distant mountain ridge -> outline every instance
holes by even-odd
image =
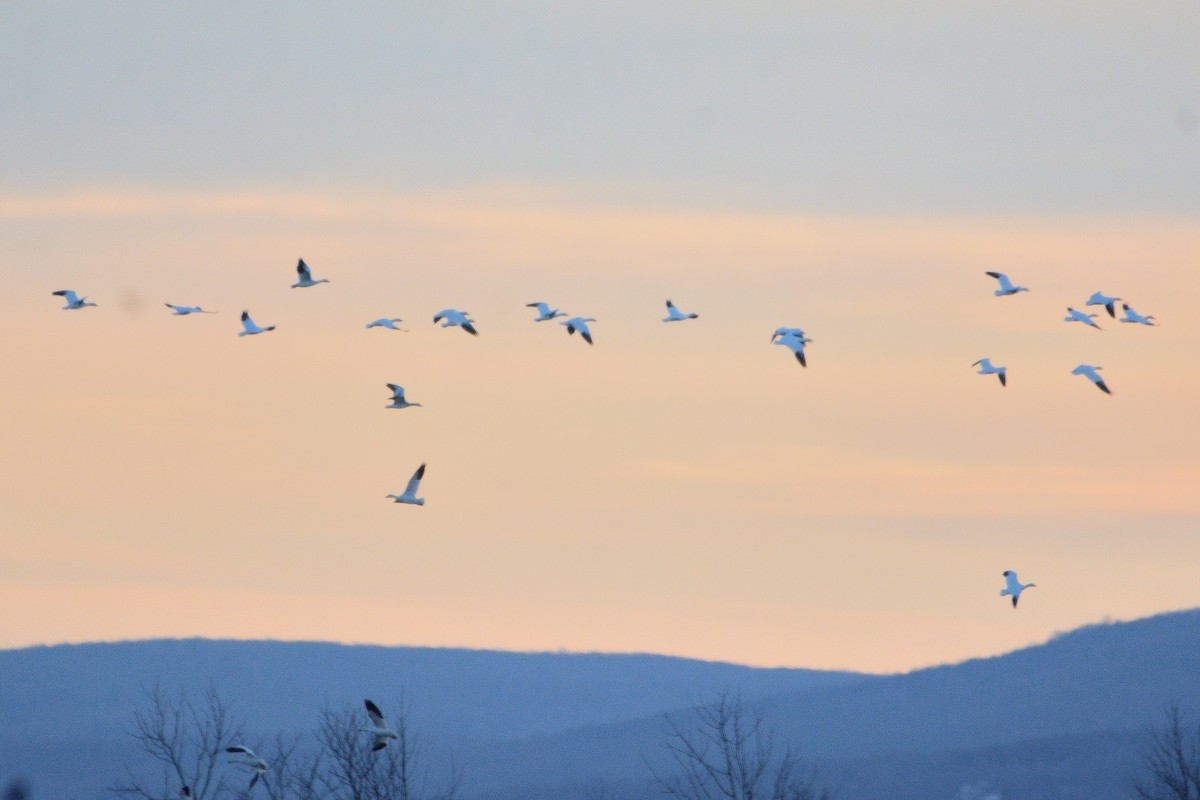
[[[840,800],[958,800],[959,788],[1027,800],[1074,797],[1103,800],[1127,797],[1143,736],[1173,702],[1195,715],[1200,708],[1200,608],[1128,622],[1090,625],[1014,653],[887,676],[763,669],[650,655],[552,654],[270,642],[171,640],[30,648],[0,652],[0,781],[20,772],[34,783],[35,798],[97,798],[127,759],[131,744],[124,732],[146,685],[199,692],[211,683],[253,732],[312,730],[320,708],[356,705],[369,695],[386,707],[404,695],[413,727],[427,742],[452,747],[463,773],[468,800],[583,800],[601,785],[624,800],[655,797],[646,766],[663,756],[663,715],[721,690],[740,692],[763,709],[772,725],[841,789]],[[75,727],[68,735],[55,726],[66,717]]]

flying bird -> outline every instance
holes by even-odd
[[[773,344],[784,346],[791,350],[802,367],[806,367],[805,345],[814,341],[805,337],[801,334],[788,333],[780,336],[778,339],[773,339]]]
[[[569,335],[578,332],[583,339],[590,345],[594,343],[587,323],[597,321],[593,318],[584,318],[577,316],[558,323],[565,326]]]
[[[1103,367],[1084,364],[1080,364],[1072,370],[1072,374],[1085,376],[1107,395],[1112,393],[1100,376],[1097,371]]]
[[[1007,368],[1004,366],[997,366],[992,364],[989,358],[983,358],[971,365],[980,367],[976,374],[987,375],[996,374],[1002,386],[1006,386],[1006,376]]]
[[[72,290],[59,290],[52,292],[52,295],[63,297],[66,303],[62,308],[64,310],[75,310],[87,307],[93,307],[98,304],[88,301],[86,297],[80,297]]]
[[[291,285],[291,288],[305,288],[314,286],[321,283],[329,283],[330,281],[324,278],[313,280],[311,270],[302,258],[298,260],[297,269],[299,280],[295,283]]]
[[[1144,315],[1140,314],[1130,307],[1127,303],[1123,303],[1122,307],[1124,315],[1119,321],[1123,323],[1132,323],[1150,326],[1158,326],[1156,319],[1153,315]]]
[[[662,321],[667,322],[680,321],[698,318],[699,315],[695,313],[681,313],[669,298],[666,302],[666,306],[668,314]]]
[[[241,315],[241,319],[244,330],[238,333],[238,336],[254,335],[273,330],[277,327],[273,325],[265,327],[258,326],[249,316],[248,311],[244,310]]]
[[[560,316],[566,316],[565,312],[558,309],[551,309],[547,303],[538,301],[540,302],[526,303],[527,307],[535,308],[539,315],[533,320],[536,322],[547,321]]]
[[[198,306],[186,306],[164,303],[165,306],[172,310],[173,315],[187,315],[199,313],[218,313],[211,311],[207,311]]]
[[[804,330],[800,328],[790,327],[779,327],[773,332],[771,339],[772,343],[774,343],[776,338],[784,336],[797,336],[803,338],[805,334]]]
[[[441,327],[460,327],[464,330],[472,335],[477,336],[478,332],[473,326],[474,321],[469,318],[469,313],[455,309],[448,308],[439,312],[434,316],[433,321],[435,323],[441,322]]]
[[[1007,274],[991,271],[984,273],[997,280],[1000,287],[993,292],[997,296],[1013,295],[1022,291],[1030,291],[1027,287],[1013,285]]]
[[[1071,307],[1067,307],[1068,316],[1063,319],[1067,322],[1080,322],[1098,330],[1103,330],[1092,319],[1098,315],[1093,313],[1089,314],[1079,311]]]
[[[405,332],[405,329],[398,328],[396,324],[403,321],[401,318],[380,318],[365,324],[367,329],[379,327]]]
[[[409,407],[422,407],[422,403],[412,403],[407,401],[405,397],[405,391],[403,387],[389,382],[387,386],[393,393],[392,401],[390,405],[384,407],[401,409]]]
[[[364,701],[367,713],[371,720],[373,727],[361,729],[374,735],[372,751],[377,751],[385,748],[389,739],[395,740],[399,738],[397,733],[388,727],[384,717],[379,709],[369,698]]]
[[[1086,305],[1103,305],[1110,317],[1115,318],[1115,303],[1123,298],[1108,296],[1099,291],[1095,291],[1087,301]]]
[[[247,789],[252,789],[262,775],[269,771],[269,765],[249,748],[239,745],[226,747],[226,752],[240,756],[229,763],[248,767],[254,774]]]
[[[421,481],[425,472],[426,465],[423,462],[414,473],[410,479],[404,492],[400,495],[390,494],[385,497],[389,498],[393,498],[395,503],[411,504],[416,505],[425,505],[425,499],[416,496]]]
[[[1007,570],[1003,572],[1003,576],[1006,580],[1006,584],[1005,588],[1000,590],[1000,596],[1011,596],[1013,609],[1017,607],[1019,598],[1023,590],[1033,587],[1037,584],[1032,583],[1024,584],[1020,583],[1016,572],[1011,570]]]

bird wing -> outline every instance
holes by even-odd
[[[1098,387],[1104,392],[1111,395],[1111,391],[1107,386],[1102,378],[1098,375],[1093,374],[1092,379]]]
[[[1000,383],[1001,382],[1002,386],[1006,386],[1006,370],[1000,368],[997,372]]]
[[[77,294],[72,290],[60,290],[52,293],[52,294],[62,296],[68,304],[76,304],[79,300]]]
[[[394,384],[388,383],[387,386],[393,393],[393,400],[397,402],[404,400],[404,387]]]
[[[585,328],[581,328],[580,333],[581,337],[590,345],[594,344],[592,337],[589,330]]]
[[[1006,591],[1010,594],[1017,595],[1021,590],[1020,583],[1017,574],[1010,570],[1005,576],[1006,580]]]
[[[241,753],[256,759],[257,757],[252,750],[244,746],[238,745],[234,745],[226,747],[226,752],[233,753]]]
[[[301,257],[298,262],[297,267],[297,272],[301,280],[311,280],[311,270]]]
[[[477,330],[473,326],[471,321],[467,320],[462,323],[461,326],[464,330],[473,335],[477,336],[478,334]]]
[[[386,728],[385,720],[380,709],[369,699],[365,699],[364,703],[366,710],[374,725],[378,728]]]
[[[1006,274],[997,272],[987,272],[988,275],[996,279],[999,283],[1001,289],[1005,291],[1013,290],[1013,285]]]
[[[537,309],[540,315],[547,315],[550,310],[548,304],[543,302],[526,303],[527,307],[532,307]]]
[[[405,494],[415,497],[421,481],[425,472],[426,465],[423,462],[414,473],[407,485],[405,490]]]

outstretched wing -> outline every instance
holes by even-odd
[[[998,281],[1001,289],[1005,291],[1010,291],[1013,289],[1013,285],[1006,274],[997,272],[990,271],[985,273]]]
[[[425,472],[426,464],[422,463],[414,473],[407,485],[405,490],[405,494],[416,497],[415,496]]]
[[[472,322],[469,320],[462,323],[461,327],[466,331],[472,335],[478,336],[477,330],[473,327]]]
[[[311,270],[301,257],[298,262],[297,267],[297,272],[301,280],[311,280]]]
[[[53,295],[62,296],[68,304],[74,304],[78,303],[78,295],[72,290],[60,290],[52,293]]]
[[[393,393],[393,402],[402,402],[404,399],[404,387],[392,383],[388,383],[387,386]]]
[[[386,727],[385,720],[379,708],[369,699],[365,699],[364,704],[367,712],[372,722],[376,727],[381,728]]]

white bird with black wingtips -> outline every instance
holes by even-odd
[[[1072,374],[1085,376],[1099,388],[1103,392],[1111,395],[1111,391],[1101,377],[1098,372],[1102,367],[1093,365],[1081,364],[1072,369]]]
[[[239,745],[226,747],[226,752],[240,756],[229,763],[248,767],[254,773],[247,790],[253,788],[258,781],[270,768],[266,762],[247,747]]]
[[[1013,609],[1017,608],[1019,597],[1025,589],[1037,586],[1033,583],[1021,584],[1015,571],[1009,570],[1002,572],[1006,582],[1005,588],[1000,590],[1000,596],[1011,596],[1011,601]]]
[[[398,331],[407,332],[406,330],[398,327],[397,323],[404,321],[400,318],[380,318],[370,322],[365,325],[367,329],[379,327]]]
[[[393,499],[395,503],[418,505],[424,506],[426,499],[417,497],[417,493],[419,489],[420,483],[425,473],[426,464],[422,463],[414,473],[410,479],[404,492],[400,495],[390,494],[385,497]]]
[[[293,288],[308,288],[323,283],[329,283],[330,281],[324,278],[314,280],[312,276],[311,270],[302,258],[300,258],[297,265],[298,281],[290,286]]]
[[[538,315],[533,321],[538,322],[547,321],[560,316],[566,316],[566,313],[558,309],[552,309],[546,302],[540,302],[527,303],[526,306],[537,310]]]
[[[60,290],[52,292],[52,295],[63,297],[66,303],[61,310],[75,310],[87,307],[96,307],[96,303],[88,301],[86,297],[80,297],[72,290]]]
[[[441,327],[459,327],[472,335],[477,336],[478,332],[473,326],[474,320],[471,320],[468,312],[447,308],[437,313],[433,319],[434,323],[441,322]]]
[[[973,363],[972,366],[979,366],[978,374],[985,375],[996,374],[1002,386],[1006,386],[1006,376],[1007,368],[1004,366],[997,366],[992,364],[989,358],[983,358],[978,361]]]
[[[276,326],[272,325],[264,327],[257,325],[250,317],[248,311],[244,310],[241,315],[241,320],[244,330],[238,333],[238,336],[256,335],[264,332],[273,331]]]
[[[1104,306],[1110,317],[1115,318],[1115,303],[1123,298],[1118,297],[1108,296],[1100,291],[1095,291],[1086,302],[1086,305],[1099,305]]]
[[[1082,312],[1071,307],[1067,307],[1068,315],[1064,319],[1065,322],[1080,322],[1093,328],[1099,330],[1104,330],[1092,320],[1098,315],[1094,313],[1090,314]]]
[[[1153,315],[1143,315],[1137,312],[1128,303],[1123,303],[1122,307],[1124,315],[1120,320],[1121,323],[1132,323],[1150,326],[1158,326],[1156,319]]]
[[[593,318],[585,318],[577,316],[558,323],[566,327],[568,334],[573,334],[577,332],[590,346],[594,343],[587,323],[597,321]]]
[[[394,740],[399,738],[397,733],[389,728],[383,715],[378,707],[369,698],[364,701],[367,713],[371,720],[373,727],[361,729],[374,735],[372,751],[377,751],[385,748],[389,739]]]
[[[164,303],[165,306],[172,310],[172,314],[181,316],[202,313],[212,314],[217,312],[211,311],[207,311],[198,306],[186,306]]]
[[[404,387],[389,382],[386,386],[393,392],[392,403],[384,408],[390,408],[401,409],[411,407],[422,407],[422,403],[413,403],[406,400]]]
[[[666,305],[668,316],[662,319],[663,322],[673,322],[699,318],[697,313],[683,313],[673,304],[672,300],[668,299]]]
[[[784,346],[792,351],[796,359],[803,368],[807,366],[805,351],[805,345],[814,341],[800,334],[788,333],[773,340],[774,345]]]
[[[992,271],[987,271],[985,274],[997,280],[999,284],[999,288],[993,291],[996,296],[1005,296],[1014,295],[1019,292],[1030,290],[1026,287],[1014,285],[1006,274]]]

